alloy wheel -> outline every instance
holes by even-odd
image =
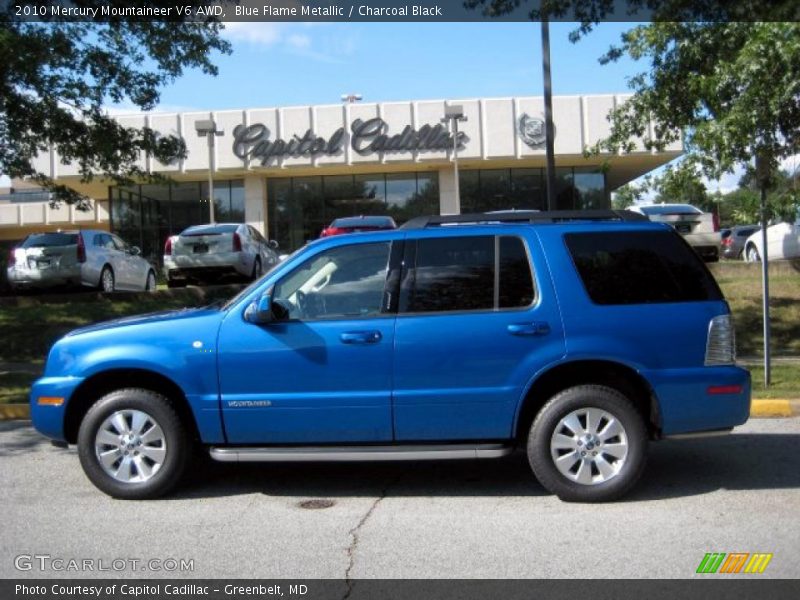
[[[138,483],[147,481],[157,473],[164,463],[167,451],[166,437],[161,427],[152,416],[145,412],[131,409],[116,411],[103,421],[95,436],[95,452],[98,460],[104,471],[115,480],[125,483]]]
[[[550,443],[550,450],[552,459],[559,472],[571,481],[588,486],[604,483],[616,477],[624,466],[628,456],[629,447],[627,434],[619,419],[607,411],[597,408],[589,407],[575,410],[560,419],[553,432]]]

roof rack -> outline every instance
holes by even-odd
[[[536,224],[555,223],[569,221],[617,221],[632,222],[649,221],[647,216],[629,210],[574,210],[552,211],[517,210],[453,215],[439,215],[416,217],[406,222],[400,229],[422,229],[428,227],[455,224],[504,223],[532,223]]]

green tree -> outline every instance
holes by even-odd
[[[612,206],[614,209],[621,210],[629,207],[643,199],[650,186],[650,178],[646,178],[641,184],[630,182],[616,189],[612,194]]]
[[[230,53],[230,45],[219,36],[221,24],[212,17],[186,15],[166,21],[137,20],[123,17],[91,22],[79,22],[60,17],[47,17],[41,22],[24,21],[17,17],[11,4],[5,3],[0,17],[0,172],[12,177],[29,177],[54,193],[54,198],[84,207],[86,199],[66,186],[56,184],[45,174],[35,171],[32,162],[36,155],[55,144],[62,161],[77,165],[83,182],[100,176],[124,185],[134,177],[152,181],[164,178],[143,172],[135,163],[146,152],[164,163],[186,155],[183,141],[174,136],[161,136],[150,128],[125,128],[107,114],[106,105],[127,101],[144,111],[157,106],[160,88],[182,75],[184,69],[195,68],[214,76],[218,71],[209,58],[213,52]],[[117,8],[161,6],[156,2],[122,2],[113,3]],[[88,0],[78,3],[81,7],[102,8],[108,2]]]
[[[655,201],[659,203],[683,203],[690,204],[708,212],[714,210],[714,202],[707,192],[706,187],[702,180],[702,176],[693,165],[684,161],[677,165],[669,165],[660,176],[654,178],[654,188],[656,192]]]

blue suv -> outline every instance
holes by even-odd
[[[627,211],[519,212],[414,218],[399,230],[329,237],[309,244],[224,305],[121,319],[80,329],[59,340],[51,349],[44,374],[30,391],[34,427],[60,444],[76,442],[83,471],[98,488],[116,498],[148,499],[167,493],[180,479],[197,444],[218,461],[337,461],[495,458],[523,447],[535,475],[545,488],[567,501],[604,501],[619,498],[631,489],[644,471],[647,442],[678,434],[720,432],[745,422],[750,412],[749,372],[735,366],[734,335],[728,306],[703,262],[674,230]]]

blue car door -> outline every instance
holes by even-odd
[[[242,313],[229,315],[221,327],[218,344],[219,367],[222,413],[228,442],[236,444],[300,444],[382,442],[392,440],[391,397],[391,374],[395,319],[391,305],[392,295],[386,284],[393,243],[389,241],[363,243],[355,242],[318,251],[275,282],[270,282],[272,302],[288,310],[288,318],[266,324],[256,324],[245,321]],[[396,252],[403,244],[396,242]]]
[[[395,339],[394,370],[394,408],[395,440],[400,441],[448,440],[502,440],[511,437],[517,408],[528,383],[537,371],[564,355],[564,337],[555,294],[538,241],[533,234],[507,233],[508,229],[467,235],[457,228],[447,231],[441,228],[407,234]]]

